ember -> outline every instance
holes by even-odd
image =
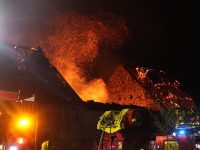
[[[39,43],[36,44],[41,45],[46,51],[46,54],[49,59],[53,65],[57,68],[67,81],[76,92],[84,101],[93,99],[94,101],[103,102],[107,102],[107,91],[106,86],[104,82],[101,78],[97,79],[93,79],[87,80],[91,76],[87,74],[92,68],[98,56],[99,52],[103,50],[108,51],[114,50],[122,45],[126,36],[128,36],[128,28],[126,27],[124,19],[113,14],[101,13],[98,17],[88,17],[82,16],[76,13],[72,13],[68,16],[59,14],[54,18],[47,23],[49,29],[43,30],[48,33],[35,32],[46,36],[46,38],[43,36],[37,36]],[[101,46],[104,49],[100,49]]]
[[[54,18],[48,21],[47,26],[45,30],[39,30],[47,33],[35,32],[44,35],[38,37],[39,44],[46,50],[46,54],[52,63],[60,72],[66,80],[83,101],[92,100],[97,102],[110,103],[117,103],[123,105],[133,105],[140,106],[152,109],[158,109],[157,100],[162,102],[164,106],[169,107],[189,106],[190,107],[193,105],[192,100],[189,98],[182,92],[178,88],[179,84],[177,81],[172,82],[166,78],[166,73],[162,71],[157,72],[151,69],[140,67],[130,67],[118,66],[110,77],[106,84],[102,78],[95,78],[90,74],[98,58],[100,52],[106,53],[122,46],[125,39],[129,34],[128,28],[126,26],[124,19],[111,14],[101,13],[101,17],[86,17],[72,12],[69,16],[59,14]]]

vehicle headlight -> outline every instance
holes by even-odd
[[[9,150],[18,150],[17,146],[10,146]]]

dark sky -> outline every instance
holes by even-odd
[[[117,15],[121,15],[125,18],[128,28],[129,26],[132,38],[126,41],[117,53],[124,57],[123,58],[131,61],[137,59],[140,65],[146,67],[165,71],[180,82],[183,85],[187,92],[198,99],[200,96],[198,95],[200,88],[199,89],[200,82],[199,47],[200,40],[199,36],[200,32],[199,28],[200,22],[200,12],[198,0],[189,1],[181,0],[182,1],[170,0],[56,0],[58,1],[48,0],[0,0],[0,20],[7,20],[7,25],[10,24],[24,28],[28,25],[27,19],[34,21],[37,17],[42,20],[58,11],[67,12],[66,10],[75,10],[85,15],[95,13],[99,10],[102,10],[107,12],[111,12]],[[18,25],[19,21],[22,24]]]
[[[179,80],[181,84],[183,84],[188,92],[192,94],[198,95],[200,81],[199,77],[200,73],[198,56],[200,46],[199,45],[200,40],[199,35],[200,15],[199,6],[197,2],[181,1],[160,1],[142,2],[140,1],[136,6],[129,9],[125,11],[128,18],[128,24],[132,29],[133,40],[129,42],[126,51],[128,56],[137,56],[143,66],[161,69],[172,75],[174,78]]]
[[[78,10],[83,13],[91,13],[100,9],[124,16],[128,27],[130,28],[132,39],[127,40],[125,44],[120,49],[119,53],[126,59],[133,61],[137,59],[140,65],[146,67],[166,71],[173,78],[178,80],[183,86],[188,93],[196,99],[200,98],[199,94],[200,76],[199,53],[200,45],[199,47],[200,40],[199,36],[200,32],[200,12],[198,0],[194,1],[159,0],[112,0],[106,1],[98,0],[100,1],[85,0],[79,1],[78,0],[70,3],[70,7]]]

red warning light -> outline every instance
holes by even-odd
[[[16,143],[20,144],[24,144],[28,142],[27,139],[21,137],[17,137],[19,138],[16,138]]]
[[[19,137],[19,138],[16,139],[16,143],[21,144],[25,143],[24,142],[24,138]]]

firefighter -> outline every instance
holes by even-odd
[[[48,141],[43,142],[41,146],[41,150],[53,150],[54,148],[51,141],[47,140]]]

